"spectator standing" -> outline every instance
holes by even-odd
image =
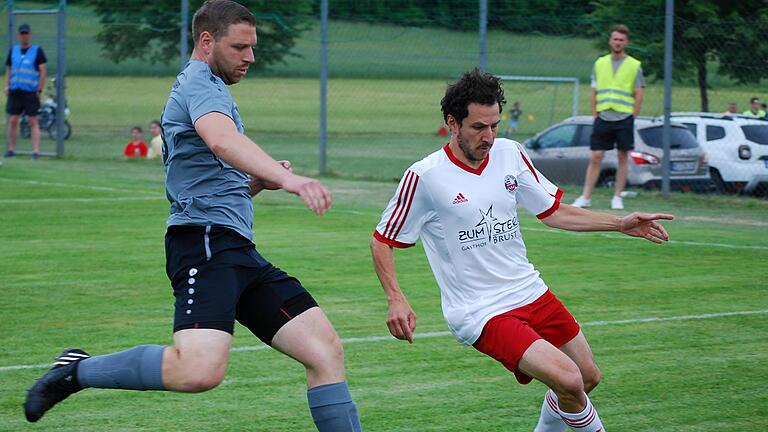
[[[743,112],[744,115],[747,115],[759,117],[766,117],[766,111],[761,108],[761,104],[759,98],[754,97],[750,99],[750,109]]]
[[[27,114],[31,131],[31,139],[33,147],[32,159],[38,159],[40,155],[40,130],[37,116],[40,106],[40,97],[44,88],[47,71],[46,67],[47,59],[41,47],[31,43],[31,27],[27,24],[21,24],[18,30],[18,36],[19,44],[15,45],[10,49],[6,62],[6,81],[5,92],[7,96],[7,102],[6,111],[9,115],[8,136],[8,147],[5,157],[15,157],[16,150],[17,132],[21,114]]]
[[[593,67],[592,81],[591,105],[594,124],[591,139],[591,158],[588,166],[582,195],[575,200],[573,207],[590,207],[592,192],[600,174],[600,167],[606,151],[617,148],[618,166],[616,174],[614,195],[611,201],[611,209],[624,209],[621,194],[626,184],[628,169],[628,152],[634,148],[634,118],[639,115],[644,95],[644,80],[640,61],[627,54],[624,49],[629,42],[628,36],[629,30],[625,25],[619,24],[612,28],[609,42],[612,52],[597,59]]]
[[[731,115],[738,114],[738,110],[736,102],[728,102],[728,106],[726,111],[722,114]]]

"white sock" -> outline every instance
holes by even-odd
[[[565,422],[573,431],[584,432],[604,432],[605,430],[596,410],[585,393],[586,401],[586,406],[582,412],[578,413],[568,413],[559,409],[559,412]]]
[[[565,432],[568,428],[559,413],[558,405],[558,399],[555,393],[550,389],[545,394],[540,416],[534,432]]]

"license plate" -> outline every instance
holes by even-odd
[[[672,161],[671,164],[671,171],[675,172],[686,171],[692,171],[696,168],[696,163],[694,162],[678,162]]]

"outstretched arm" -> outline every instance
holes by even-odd
[[[317,180],[295,175],[271,157],[249,138],[239,132],[231,118],[219,112],[211,112],[199,118],[195,123],[195,129],[216,156],[238,169],[259,180],[262,184],[271,185],[300,196],[309,208],[319,215],[324,214],[331,206],[331,193]]]
[[[279,184],[271,183],[249,175],[249,192],[252,198],[259,193],[264,190],[276,190],[280,189]],[[287,170],[292,172],[291,162],[287,160],[276,161],[281,165]]]
[[[376,273],[385,292],[389,306],[388,311],[387,323],[390,333],[398,339],[407,341],[413,344],[413,335],[416,325],[416,315],[399,286],[395,270],[394,257],[392,247],[373,238],[371,241],[371,249]]]
[[[656,220],[672,220],[674,216],[667,214],[661,214],[635,213],[622,217],[605,213],[595,212],[561,203],[556,211],[541,221],[550,227],[573,231],[618,231],[630,236],[642,238],[655,243],[662,243],[669,240],[668,232]]]

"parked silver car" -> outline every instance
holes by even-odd
[[[589,116],[578,116],[569,118],[546,129],[523,143],[538,170],[555,183],[583,184],[591,153],[589,148],[593,125],[593,118]],[[703,191],[712,189],[706,154],[690,131],[684,126],[678,123],[672,123],[670,178],[671,185],[674,189]],[[635,118],[635,148],[630,153],[628,176],[628,184],[650,188],[660,188],[662,177],[662,130],[663,122],[649,118]],[[614,184],[617,165],[616,150],[607,151],[603,161],[598,184],[610,188]]]

